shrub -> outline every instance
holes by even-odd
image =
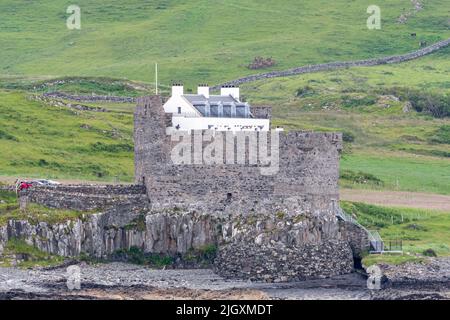
[[[133,151],[133,146],[130,144],[106,144],[101,142],[98,142],[91,144],[91,148],[93,151],[102,152],[108,152],[112,153],[121,152],[129,152]]]
[[[431,249],[427,249],[421,253],[425,256],[432,257],[437,257],[437,256],[436,252],[433,249],[429,248]]]
[[[412,92],[409,96],[408,99],[415,110],[419,112],[423,112],[431,115],[437,118],[441,118],[450,116],[450,97],[443,95],[431,93]]]
[[[431,142],[445,144],[450,144],[450,125],[442,125],[435,133],[431,138]]]
[[[344,142],[348,142],[350,143],[355,141],[355,135],[351,132],[347,131],[343,131],[343,133],[342,137]]]
[[[388,93],[400,97],[404,101],[410,101],[412,106],[415,111],[428,114],[434,117],[439,118],[450,117],[450,95],[445,94],[437,92],[426,91],[422,91],[414,89],[405,88],[397,87],[386,90],[379,91],[383,94]]]
[[[384,183],[382,180],[373,175],[369,173],[365,173],[360,171],[359,172],[355,172],[350,170],[343,170],[340,175],[340,178],[343,179],[351,181],[355,183],[362,184],[366,184],[383,185]]]
[[[145,253],[141,248],[133,246],[128,250],[122,249],[117,251],[112,254],[111,259],[118,261],[126,261],[134,264],[143,265],[147,265],[156,267],[160,268],[166,266],[172,265],[174,263],[174,259],[167,255],[152,253]]]
[[[307,86],[297,89],[296,96],[299,97],[303,97],[313,95],[315,92],[313,88],[309,86]]]

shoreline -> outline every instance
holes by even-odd
[[[151,300],[182,300],[240,300],[244,299],[259,300],[402,300],[418,299],[431,300],[450,300],[450,258],[434,258],[424,264],[407,263],[397,266],[379,265],[386,277],[381,290],[367,290],[367,280],[362,274],[355,272],[341,276],[287,283],[267,283],[225,279],[215,274],[209,269],[194,269],[183,270],[177,269],[163,270],[151,269],[141,266],[115,262],[93,265],[82,263],[76,265],[80,268],[81,280],[81,290],[69,290],[66,285],[67,273],[65,266],[45,269],[24,269],[0,267],[0,300]]]

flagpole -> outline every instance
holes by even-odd
[[[159,64],[155,63],[155,90],[157,96],[158,94],[158,65]]]

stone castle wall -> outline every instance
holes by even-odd
[[[331,204],[331,200],[338,200],[339,155],[342,145],[342,138],[340,134],[331,133],[298,132],[280,133],[279,166],[279,172],[274,175],[262,175],[260,165],[240,165],[236,164],[228,165],[173,165],[170,154],[175,142],[170,141],[170,137],[166,135],[167,119],[162,107],[162,103],[159,97],[139,98],[135,118],[135,171],[136,183],[145,183],[149,197],[153,203],[164,202],[174,203],[183,202],[191,203],[200,200],[204,202],[220,202],[234,198],[244,201],[298,197],[307,197],[311,201],[321,206],[325,203]],[[269,111],[263,109],[263,113],[270,115]]]
[[[76,210],[81,211],[89,211],[106,209],[113,206],[126,205],[144,206],[148,201],[146,194],[145,186],[141,185],[58,185],[54,186],[34,186],[29,189],[21,191],[21,197],[27,197],[28,202],[36,203],[51,208]]]

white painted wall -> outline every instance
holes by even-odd
[[[178,112],[178,107],[181,107],[181,113],[184,114],[188,114],[201,116],[201,114],[193,107],[181,96],[172,96],[164,105],[164,110],[166,113],[170,113],[177,114]]]
[[[173,127],[174,129],[179,125],[179,130],[185,131],[190,130],[206,130],[208,129],[220,131],[255,131],[255,127],[259,131],[270,131],[270,119],[237,118],[224,118],[202,117],[190,117],[174,115],[172,119]],[[263,126],[262,130],[257,126]],[[208,126],[212,126],[211,128]]]

